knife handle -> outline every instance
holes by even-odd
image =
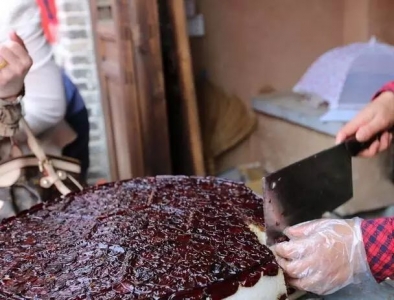
[[[352,156],[357,156],[360,152],[369,148],[372,144],[374,141],[379,140],[385,131],[383,131],[373,136],[372,138],[367,141],[363,142],[359,142],[356,138],[357,137],[353,136],[344,141],[346,148]],[[394,133],[394,127],[393,127],[388,130],[387,131],[391,133]]]

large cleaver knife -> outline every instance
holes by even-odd
[[[355,138],[351,138],[340,144],[330,149],[321,152],[284,168],[276,172],[270,174],[263,179],[264,183],[264,209],[267,238],[267,244],[272,245],[279,239],[283,237],[283,230],[287,227],[303,222],[319,218],[326,212],[332,211],[349,200],[353,197],[352,172],[352,157],[356,155],[363,150],[368,148],[376,139],[380,138],[381,134],[378,134],[368,141],[362,143],[358,142]]]

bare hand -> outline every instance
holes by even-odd
[[[344,220],[335,220],[328,219],[308,222],[288,228],[284,233],[290,238],[290,242],[284,242],[271,247],[278,257],[278,262],[285,272],[290,278],[289,283],[297,289],[311,292],[321,295],[330,294],[352,283],[358,283],[363,276],[369,272],[369,268],[366,257],[360,225],[362,219]]]
[[[0,70],[0,98],[6,98],[13,97],[19,94],[23,87],[25,77],[30,69],[33,63],[31,58],[29,55],[24,43],[20,37],[13,31],[10,35],[10,40],[0,46],[0,64],[6,62],[6,66]]]
[[[380,95],[372,102],[365,107],[355,118],[348,123],[338,132],[336,140],[338,144],[347,138],[354,135],[358,141],[363,142],[368,140],[378,133],[389,129],[394,123],[394,93],[390,92],[385,92]],[[392,134],[386,131],[381,137],[379,141],[375,141],[368,149],[363,151],[359,156],[367,157],[371,157],[385,150],[390,146],[392,139]]]

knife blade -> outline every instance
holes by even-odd
[[[349,200],[353,197],[352,162],[352,157],[356,156],[363,150],[368,148],[377,139],[379,139],[382,133],[379,133],[369,140],[365,142],[358,142],[355,137],[349,138],[344,142],[329,149],[325,150],[268,175],[263,178],[263,187],[264,209],[267,239],[267,244],[272,245],[279,239],[283,237],[283,231],[286,227],[298,224],[303,222],[321,218],[324,213],[335,209]]]

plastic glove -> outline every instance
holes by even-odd
[[[354,283],[359,283],[362,278],[370,272],[365,252],[360,225],[362,220],[357,218],[350,220],[324,219],[304,223],[286,229],[284,233],[289,237],[290,241],[281,243],[272,247],[272,249],[277,256],[278,262],[289,278],[289,283],[297,289],[307,291],[321,295],[331,294],[348,285]]]

